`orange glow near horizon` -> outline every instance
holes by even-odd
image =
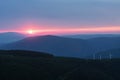
[[[52,35],[57,34],[109,34],[110,32],[110,34],[114,33],[112,34],[116,33],[120,33],[120,26],[98,26],[100,27],[93,26],[87,25],[89,26],[63,26],[52,24],[47,24],[47,21],[45,25],[44,23],[42,24],[41,22],[41,24],[35,20],[36,21],[32,20],[27,20],[29,21],[24,21],[18,24],[14,24],[11,26],[17,26],[15,30],[15,28],[11,28],[10,30],[10,28],[6,30],[5,29],[3,30],[0,29],[0,33],[7,32],[16,32],[29,35],[44,35],[51,34],[49,35],[54,34]]]
[[[76,28],[70,27],[72,28],[64,28],[66,27],[60,28],[51,28],[45,27],[47,28],[41,28],[45,26],[41,26],[41,27],[37,25],[25,25],[23,29],[19,30],[21,29],[17,30],[13,30],[5,31],[0,31],[1,32],[17,32],[25,34],[35,35],[39,35],[52,34],[99,34],[97,33],[102,34],[110,33],[110,34],[114,33],[112,34],[116,33],[120,33],[120,27],[116,26],[117,27],[88,27]]]
[[[120,27],[91,27],[93,28],[89,27],[91,28],[87,27],[85,28],[46,28],[42,29],[41,28],[39,29],[38,29],[34,30],[36,29],[28,30],[26,31],[30,34],[38,35],[41,34],[41,35],[44,34],[42,35],[47,34],[93,34],[97,33],[95,34],[101,33],[99,34],[113,33],[113,34],[116,33],[120,33]]]

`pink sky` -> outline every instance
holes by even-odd
[[[18,29],[4,30],[0,30],[0,32],[17,32],[27,34],[29,30],[32,30],[33,32],[33,34],[37,35],[52,34],[89,34],[89,33],[93,34],[97,33],[95,34],[101,33],[101,34],[116,33],[120,33],[120,27],[116,26],[110,27],[89,27],[75,28],[71,27],[73,28],[66,27],[58,28],[41,28],[37,25],[27,25],[23,27]]]

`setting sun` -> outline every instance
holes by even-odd
[[[35,33],[34,30],[28,30],[27,33],[30,34],[34,34]]]

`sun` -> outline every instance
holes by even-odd
[[[33,30],[28,30],[27,33],[30,34],[34,34],[36,32]]]

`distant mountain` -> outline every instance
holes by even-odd
[[[25,35],[19,33],[11,32],[7,32],[5,33],[0,33],[0,44],[4,44],[9,43],[20,40],[26,37],[25,36]]]
[[[32,37],[26,38],[17,42],[8,44],[1,47],[1,49],[13,49],[28,50],[39,51],[51,53],[54,53],[54,55],[61,56],[66,56],[79,57],[83,57],[89,54],[85,54],[91,51],[89,50],[90,46],[87,42],[86,40],[78,39],[65,38],[56,36],[47,35],[45,36]]]
[[[120,37],[100,37],[102,38],[97,38],[87,39],[89,43],[90,42],[92,46],[92,47],[99,51],[100,50],[101,51],[102,50],[103,51],[111,49],[120,48]]]
[[[77,35],[64,35],[63,37],[73,38],[86,39],[94,38],[107,37],[120,37],[120,34],[79,34]]]
[[[63,56],[76,57],[85,58],[89,58],[91,57],[87,57],[90,56],[92,57],[93,54],[103,51],[116,48],[120,48],[120,37],[112,37],[106,38],[108,37],[102,38],[86,39],[79,39],[67,38],[55,36],[48,35],[46,36],[41,36],[25,38],[25,39],[12,43],[5,45],[1,46],[0,49],[10,49],[25,50],[40,51],[50,53],[52,53],[57,56]]]

